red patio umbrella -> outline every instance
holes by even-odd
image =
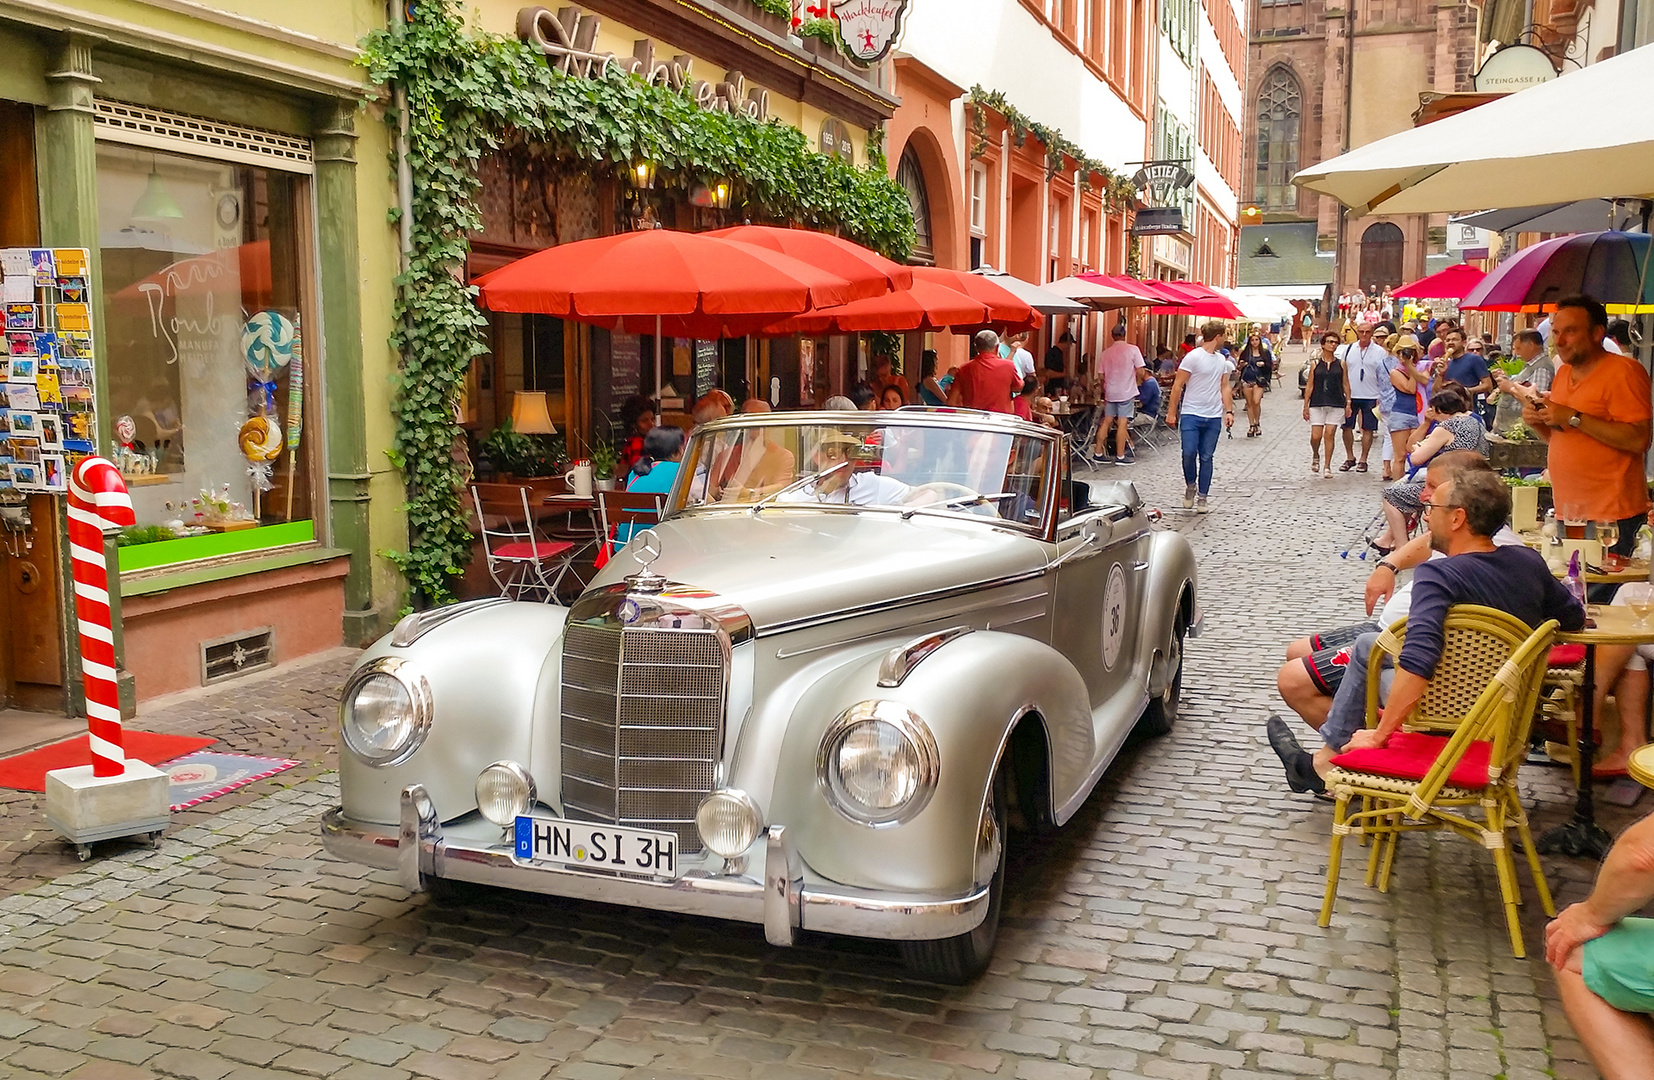
[[[1164,302],[1155,306],[1154,310],[1165,310],[1203,317],[1223,319],[1241,319],[1245,316],[1231,300],[1198,282],[1157,280],[1143,283],[1151,291],[1164,297]]]
[[[743,225],[712,231],[706,235],[753,245],[795,258],[856,284],[884,282],[888,289],[905,289],[912,283],[913,276],[910,268],[854,242],[826,233],[803,229],[756,225]]]
[[[550,315],[610,327],[624,319],[683,317],[686,328],[695,324],[694,316],[706,316],[709,330],[743,317],[781,318],[817,307],[836,305],[889,291],[887,280],[853,283],[783,254],[702,234],[656,229],[577,241],[540,251],[475,279],[481,303],[490,310]]]
[[[983,303],[987,309],[986,323],[1018,329],[1035,329],[1043,324],[1043,316],[1028,304],[1007,290],[983,276],[966,272],[934,267],[913,267],[914,279],[941,285]]]
[[[1486,272],[1461,262],[1392,291],[1394,297],[1417,299],[1462,300],[1486,278]]]
[[[766,330],[764,334],[836,334],[856,332],[934,330],[985,325],[988,320],[988,306],[953,289],[924,280],[915,280],[911,288],[833,308],[818,309],[783,321]]]

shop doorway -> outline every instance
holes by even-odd
[[[54,736],[52,718],[61,718],[66,711],[59,499],[52,495],[25,493],[0,488],[0,632],[0,752]],[[0,247],[31,247],[40,245],[39,216],[33,107],[0,100]]]
[[[1392,222],[1380,222],[1369,226],[1363,233],[1361,240],[1359,285],[1369,295],[1375,295],[1387,288],[1397,287],[1403,283],[1402,273],[1404,249],[1404,238],[1401,229]]]

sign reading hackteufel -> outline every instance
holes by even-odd
[[[565,75],[586,78],[602,78],[612,66],[646,81],[686,94],[702,108],[745,115],[760,121],[768,117],[768,92],[760,87],[748,88],[743,74],[737,70],[728,71],[721,82],[713,83],[691,76],[691,58],[680,53],[668,61],[656,59],[653,41],[645,39],[636,41],[632,57],[618,57],[612,52],[596,52],[595,43],[602,19],[571,7],[560,8],[555,15],[548,8],[520,8],[517,20],[517,37],[544,55],[549,66]]]
[[[839,24],[846,49],[858,61],[869,64],[881,59],[891,50],[900,34],[902,20],[909,0],[836,0],[832,4],[832,11]]]

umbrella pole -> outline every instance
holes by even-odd
[[[655,385],[654,396],[658,402],[662,387],[662,321],[661,316],[657,314],[654,339],[655,353]]]

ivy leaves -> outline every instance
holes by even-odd
[[[1100,160],[1089,157],[1080,146],[1055,129],[1029,118],[1010,103],[1002,92],[986,90],[978,84],[972,87],[965,99],[972,111],[971,128],[975,138],[971,152],[973,157],[980,156],[987,148],[985,107],[992,108],[1002,116],[1010,129],[1016,146],[1021,149],[1030,133],[1045,147],[1047,156],[1046,180],[1050,180],[1063,170],[1064,158],[1071,159],[1080,171],[1102,177],[1104,196],[1111,208],[1117,205],[1129,205],[1137,192],[1131,180],[1116,173]]]
[[[374,84],[399,86],[406,92],[413,177],[412,255],[407,272],[398,277],[393,345],[403,357],[394,399],[396,430],[389,456],[405,477],[410,550],[391,554],[420,601],[437,604],[453,598],[453,583],[469,560],[471,540],[459,494],[463,480],[454,450],[459,432],[453,410],[472,358],[486,351],[481,332],[487,323],[463,277],[469,234],[481,230],[479,166],[484,153],[519,140],[572,163],[619,172],[643,157],[655,162],[658,176],[684,183],[720,177],[732,181],[734,200],[752,220],[794,222],[837,231],[900,261],[915,238],[911,208],[904,190],[885,175],[882,152],[865,169],[813,151],[803,133],[787,125],[697,107],[686,95],[613,71],[603,78],[566,77],[549,69],[542,57],[514,39],[465,27],[455,0],[429,0],[416,6],[408,23],[368,34],[361,61]]]

